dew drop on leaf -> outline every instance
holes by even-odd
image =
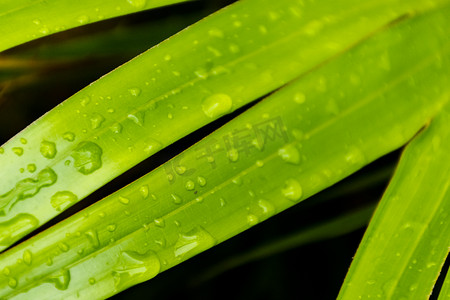
[[[284,187],[282,189],[282,193],[285,198],[292,201],[296,202],[300,200],[303,194],[302,188],[298,181],[292,178],[287,180],[286,179]]]
[[[175,257],[181,260],[189,258],[201,252],[210,248],[216,244],[216,240],[204,229],[201,227],[197,227],[187,233],[179,235],[178,239],[174,246],[174,253]]]
[[[144,7],[145,7],[146,3],[146,0],[127,0],[128,3],[132,5],[132,6],[140,9]]]
[[[23,155],[24,151],[23,148],[19,147],[13,147],[12,149],[13,153],[14,153],[18,156],[19,156]]]
[[[221,116],[227,113],[231,110],[232,106],[232,101],[230,97],[226,94],[213,94],[205,99],[202,104],[202,109],[206,116],[210,118],[216,118]]]
[[[300,160],[300,156],[299,152],[295,146],[291,144],[288,144],[278,150],[278,154],[281,158],[284,161],[293,164],[299,164]]]
[[[58,211],[60,211],[65,210],[65,209],[78,201],[78,199],[76,195],[69,191],[60,191],[58,192],[57,192],[52,196],[50,201],[52,206]]]
[[[102,162],[101,157],[103,152],[101,148],[95,143],[91,142],[81,142],[71,155],[74,159],[74,166],[81,174],[87,175],[92,173],[102,167]]]
[[[46,158],[48,159],[52,159],[57,155],[56,143],[44,140],[41,142],[40,151],[41,155]]]

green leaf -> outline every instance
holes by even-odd
[[[0,4],[0,52],[10,48],[32,40],[58,32],[83,25],[119,16],[166,5],[189,1],[187,0],[112,0],[108,1],[96,0],[80,0],[76,1],[62,0],[3,0]]]
[[[450,299],[450,272],[448,271],[447,270],[447,275],[445,279],[444,284],[440,292],[438,300],[446,300]]]
[[[141,55],[82,90],[36,121],[0,148],[1,179],[0,192],[0,225],[4,229],[0,242],[0,250],[5,248],[123,172],[175,141],[214,120],[282,86],[302,74],[307,72],[393,23],[404,19],[407,14],[425,11],[447,1],[397,1],[391,0],[362,2],[354,0],[330,1],[329,5],[317,2],[257,0],[247,0],[238,2],[190,27]],[[390,68],[388,56],[382,63],[385,68]],[[327,83],[319,82],[319,89],[327,89]],[[331,102],[327,108],[332,112],[336,109]]]
[[[448,155],[450,144],[450,105],[447,106],[438,117],[418,136],[408,146],[401,159],[400,164],[365,234],[340,293],[339,299],[352,299],[376,297],[383,299],[428,299],[449,251],[450,245],[450,220],[447,215],[450,210],[450,159]]]
[[[45,295],[50,298],[64,298],[75,296],[86,298],[104,298],[150,278],[223,241],[324,189],[376,159],[404,144],[449,101],[450,81],[447,70],[450,65],[450,38],[444,29],[449,21],[447,9],[415,18],[371,38],[363,44],[276,92],[180,155],[123,189],[25,242],[0,255],[0,293],[2,297],[28,298],[32,295]]]

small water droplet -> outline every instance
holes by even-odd
[[[133,114],[130,114],[126,117],[129,119],[139,126],[141,126],[142,127],[144,123],[144,112],[137,112]]]
[[[27,170],[31,173],[35,172],[36,170],[36,165],[34,164],[31,164],[27,165]]]
[[[238,161],[239,157],[239,153],[237,149],[233,148],[227,151],[227,155],[228,159],[232,162],[234,162]]]
[[[158,218],[154,220],[155,225],[161,228],[163,228],[165,226],[165,222],[163,218]]]
[[[114,124],[110,126],[110,130],[114,133],[117,134],[121,133],[123,127],[122,126],[120,123],[114,123]]]
[[[167,54],[164,56],[164,60],[166,61],[170,61],[172,58],[173,57],[169,54]]]
[[[119,196],[118,199],[121,204],[128,205],[130,201],[129,199],[122,196]]]
[[[128,90],[128,91],[131,95],[136,97],[140,95],[141,94],[141,90],[138,88],[131,88],[129,89]]]
[[[41,142],[40,150],[40,154],[41,152],[42,156],[48,159],[52,159],[57,155],[56,143],[44,140]]]
[[[20,138],[20,143],[25,145],[26,143],[27,145],[27,140],[24,138]]]
[[[278,150],[278,154],[281,158],[284,161],[293,164],[299,164],[300,162],[300,154],[295,145],[291,144],[288,144]]]
[[[100,240],[99,240],[97,231],[92,229],[85,232],[84,233],[88,240],[91,244],[94,249],[96,249],[100,247]]]
[[[17,287],[18,281],[14,278],[9,278],[8,282],[8,286],[11,288],[13,288],[13,289]]]
[[[24,152],[23,148],[19,147],[13,147],[12,149],[13,153],[14,153],[18,156],[22,156]]]
[[[95,278],[89,278],[89,283],[90,285],[94,285],[96,282]]]
[[[208,32],[208,33],[211,37],[215,37],[222,38],[224,37],[224,34],[220,29],[216,28],[211,28]]]
[[[206,179],[204,177],[200,176],[198,176],[197,179],[198,184],[202,187],[204,187],[206,184]]]
[[[296,93],[294,96],[294,102],[298,104],[303,104],[305,102],[306,98],[306,96],[302,93]]]
[[[292,178],[285,181],[285,184],[282,190],[282,192],[283,196],[289,200],[296,202],[300,200],[302,197],[303,193],[302,188],[298,181]]]
[[[111,224],[107,226],[107,230],[110,232],[111,232],[115,231],[117,226],[115,224]]]
[[[249,226],[253,226],[257,224],[258,224],[259,221],[257,216],[253,215],[254,214],[249,214],[247,217],[247,222]]]
[[[231,110],[232,106],[232,101],[230,97],[226,94],[215,94],[210,96],[203,101],[202,107],[204,114],[210,118],[216,118],[221,116],[227,113]]]
[[[171,194],[171,197],[174,203],[177,204],[181,204],[182,202],[182,198],[179,196],[175,194]]]
[[[105,118],[101,115],[97,113],[94,113],[91,118],[90,120],[91,122],[91,127],[92,129],[96,129],[100,127],[105,120]]]
[[[257,167],[263,167],[264,166],[264,162],[261,160],[257,160],[255,164]]]
[[[102,149],[95,143],[91,142],[81,142],[71,155],[74,159],[74,166],[77,170],[79,172],[85,175],[90,174],[102,167],[102,162],[101,157],[103,153]]]
[[[63,135],[63,139],[67,141],[71,142],[75,140],[75,134],[71,132],[65,132]]]
[[[195,189],[195,184],[192,180],[188,180],[185,185],[186,190],[191,191]]]
[[[67,252],[71,249],[70,248],[66,243],[62,242],[60,242],[59,244],[58,242],[58,247],[61,251],[66,252]]]
[[[32,261],[32,254],[30,250],[25,250],[23,254],[23,262],[28,265],[31,265]]]
[[[127,0],[128,3],[134,7],[139,8],[137,9],[141,9],[145,7],[147,1],[145,0]]]
[[[149,189],[147,185],[144,185],[140,187],[139,190],[139,191],[141,195],[144,199],[147,199],[149,195]]]
[[[76,195],[69,191],[59,191],[61,192],[57,192],[52,196],[50,201],[52,206],[58,211],[60,211],[64,210],[78,201],[78,199]]]
[[[89,17],[85,15],[82,15],[77,18],[77,22],[80,24],[87,24],[89,21]]]

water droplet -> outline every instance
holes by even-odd
[[[2,272],[5,276],[9,276],[10,274],[11,273],[9,268],[7,267],[5,267]]]
[[[65,132],[63,135],[63,139],[67,141],[71,142],[75,140],[75,134],[71,132]]]
[[[183,166],[179,165],[175,167],[175,170],[178,175],[181,175],[185,173],[187,169],[185,166]]]
[[[0,147],[0,154],[3,154],[4,152],[4,148],[2,147]]]
[[[266,216],[270,216],[274,214],[275,210],[275,207],[269,202],[263,199],[259,199],[261,200],[258,200],[258,207],[262,210],[262,214]]]
[[[76,195],[69,191],[59,191],[61,192],[57,192],[52,196],[50,201],[52,206],[58,211],[60,211],[64,210],[78,201],[78,199]]]
[[[61,290],[65,290],[68,288],[70,281],[71,277],[70,276],[70,272],[71,271],[62,269],[61,271],[54,275],[52,275],[45,279],[44,282],[46,282],[50,283],[54,285],[56,289]]]
[[[247,217],[247,222],[249,226],[253,226],[257,224],[258,224],[259,220],[257,219],[259,218],[252,214],[249,214]]]
[[[208,76],[208,72],[204,69],[200,69],[196,71],[195,70],[195,75],[200,78],[202,79],[206,79]]]
[[[8,282],[8,286],[11,288],[15,288],[17,287],[18,281],[14,278],[9,278]]]
[[[122,196],[119,196],[118,199],[121,204],[128,205],[130,201],[129,199]]]
[[[260,25],[258,28],[261,34],[265,35],[265,33],[266,35],[268,31],[267,29],[264,25]]]
[[[155,225],[162,228],[165,226],[165,222],[163,218],[158,218],[154,220]]]
[[[77,18],[77,22],[81,24],[87,24],[89,21],[89,17],[85,15],[82,15]]]
[[[105,120],[105,118],[101,115],[97,113],[94,113],[91,118],[90,120],[91,122],[91,127],[92,129],[96,129],[100,127]]]
[[[185,185],[186,190],[191,191],[195,189],[195,184],[192,180],[188,180]]]
[[[202,187],[204,187],[206,184],[206,179],[204,177],[200,176],[198,176],[197,179],[198,184]]]
[[[59,243],[58,244],[58,248],[63,252],[67,252],[71,249],[70,248],[66,243],[62,242],[61,242]]]
[[[239,153],[237,149],[233,148],[227,151],[227,155],[228,159],[232,162],[234,162],[238,161],[239,157]]]
[[[34,196],[39,192],[41,188],[50,186],[56,182],[57,176],[55,172],[51,168],[47,168],[39,172],[36,179],[32,178],[26,178],[17,182],[15,187],[7,193],[0,196],[0,216],[5,214],[18,202]]]
[[[26,143],[27,145],[27,140],[24,138],[20,138],[20,143],[25,145]]]
[[[305,102],[306,98],[306,96],[302,93],[296,93],[294,96],[294,102],[298,104],[303,104]]]
[[[233,180],[232,178],[232,183],[233,183],[239,186],[242,185],[243,182],[241,177],[239,176],[235,177]]]
[[[210,96],[203,101],[202,107],[204,114],[210,118],[216,118],[221,116],[227,113],[231,110],[232,106],[232,101],[230,97],[228,95],[224,94],[215,94]]]
[[[264,162],[261,160],[257,160],[255,164],[257,167],[263,167],[264,166]]]
[[[169,54],[167,54],[164,56],[164,60],[166,61],[170,61],[172,58],[173,57]]]
[[[84,233],[88,240],[91,244],[94,249],[96,249],[100,247],[100,242],[98,236],[98,234],[96,230],[89,230],[85,232]]]
[[[146,4],[146,0],[127,0],[128,3],[134,7],[138,8],[139,9],[140,9],[144,8]]]
[[[0,223],[0,250],[2,250],[8,246],[9,246],[19,238],[23,236],[26,233],[30,232],[37,227],[39,223],[37,219],[33,216],[29,214],[19,214],[11,219],[7,221]]]
[[[74,159],[74,166],[77,170],[79,172],[85,175],[90,174],[102,167],[102,162],[101,158],[102,154],[102,150],[96,143],[90,142],[81,142],[71,155]]]
[[[139,190],[139,191],[141,195],[144,199],[147,199],[149,195],[149,189],[147,185],[144,185],[140,187]]]
[[[128,91],[131,95],[136,97],[140,95],[141,94],[141,90],[138,88],[130,88],[132,89],[128,89]]]
[[[300,184],[299,184],[297,180],[291,178],[291,179],[286,180],[285,183],[284,187],[282,191],[283,196],[289,200],[296,202],[300,200],[303,194],[302,188]]]
[[[32,261],[32,254],[30,250],[25,250],[23,254],[23,262],[28,265],[31,265]]]
[[[12,149],[13,153],[14,153],[18,156],[22,156],[24,152],[23,148],[19,147],[13,147]]]
[[[278,154],[282,159],[284,161],[293,164],[299,164],[300,160],[300,156],[299,152],[295,146],[296,145],[290,144],[288,144],[278,150]]]
[[[141,126],[142,127],[144,123],[144,112],[137,112],[133,114],[130,114],[126,117],[129,119],[139,126]]]
[[[52,159],[57,155],[56,143],[44,140],[41,142],[40,150],[40,154],[41,152],[42,156],[48,159]]]
[[[89,283],[90,285],[94,285],[96,282],[95,278],[89,278]]]
[[[115,224],[111,224],[107,226],[107,230],[110,232],[112,232],[116,230],[116,225]]]
[[[215,239],[205,230],[201,227],[197,227],[187,233],[180,235],[177,241],[174,246],[174,253],[175,257],[181,260],[184,260],[210,248],[216,244]]]
[[[141,254],[135,251],[122,251],[111,273],[114,279],[116,291],[120,291],[137,284],[148,280],[156,276],[160,270],[160,263],[159,259],[155,253],[151,251]]]
[[[85,107],[89,104],[91,100],[89,96],[85,96],[81,98],[80,101],[81,106]]]
[[[175,194],[171,194],[171,197],[174,203],[177,204],[181,204],[182,202],[182,198],[179,196]]]
[[[223,38],[224,36],[224,34],[220,29],[216,28],[211,28],[208,32],[209,35],[213,37]]]
[[[31,164],[27,165],[27,170],[31,173],[35,172],[36,170],[36,165],[34,164]]]

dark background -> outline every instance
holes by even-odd
[[[344,181],[280,214],[148,281],[116,295],[113,299],[237,299],[335,299],[363,234],[365,227],[341,236],[280,252],[265,258],[239,266],[205,279],[208,270],[233,257],[283,238],[288,235],[321,223],[362,206],[376,203],[380,198],[401,153],[397,151],[373,163]],[[64,32],[25,44],[0,54],[0,140],[2,144],[37,118],[85,86],[116,67],[187,26],[234,1],[220,0],[209,1],[205,0],[140,13],[105,21]],[[94,202],[99,200],[150,171],[185,149],[243,111],[248,106],[193,133],[165,149],[114,180],[39,230],[46,228]],[[76,48],[69,46],[83,39],[113,32],[117,33],[108,43]],[[2,58],[17,57],[33,62],[28,66],[14,69],[2,67]],[[137,28],[147,25],[155,29],[148,32],[136,32],[135,36],[120,33],[128,28]],[[361,180],[377,173],[385,174],[369,184],[361,184]],[[348,191],[342,195],[343,188]]]

